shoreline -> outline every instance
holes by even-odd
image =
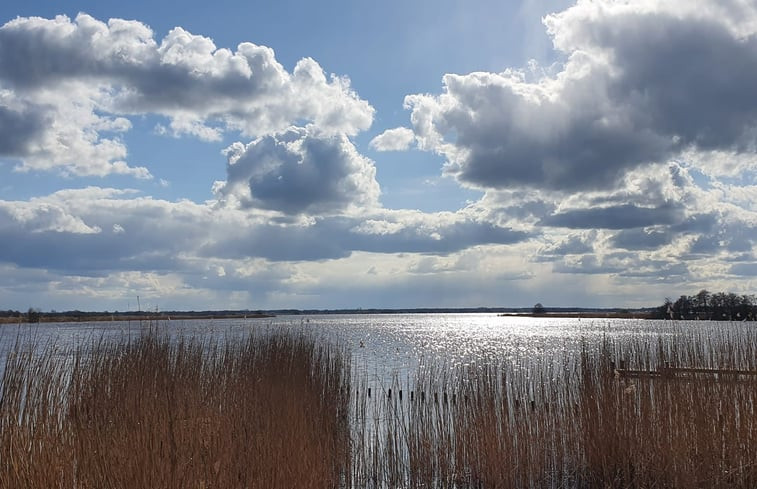
[[[286,311],[245,313],[235,312],[225,313],[221,311],[195,313],[183,311],[160,313],[122,313],[114,314],[81,312],[80,314],[62,313],[40,313],[38,321],[28,321],[25,314],[20,317],[0,317],[0,325],[15,324],[63,323],[78,322],[152,321],[199,320],[244,319],[263,319],[287,316],[334,315],[409,314],[471,314],[492,313],[499,317],[538,318],[610,319],[656,319],[652,313],[646,310],[630,311],[568,311],[550,312],[537,314],[524,312],[503,312],[499,310],[484,311],[480,309],[464,310],[431,310],[351,310],[336,311],[332,310],[324,311]]]
[[[9,324],[29,324],[52,323],[87,322],[144,321],[201,320],[228,319],[255,319],[272,318],[277,316],[271,314],[260,313],[242,314],[211,314],[207,313],[195,314],[186,313],[168,314],[113,314],[113,315],[94,313],[95,314],[86,313],[79,315],[48,315],[44,313],[40,313],[39,321],[28,322],[25,317],[0,317],[0,325]]]

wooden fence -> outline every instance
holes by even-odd
[[[618,369],[612,362],[611,367],[615,375],[620,377],[637,378],[698,378],[721,379],[735,380],[740,378],[757,376],[757,371],[752,370],[702,368],[680,367],[671,366],[667,362],[662,366],[655,370],[637,370],[625,368],[625,362],[621,361]]]

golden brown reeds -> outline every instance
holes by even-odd
[[[349,359],[340,348],[330,348],[299,334],[276,334],[234,342],[210,344],[191,339],[173,338],[150,332],[133,341],[98,341],[62,356],[51,347],[18,343],[6,359],[0,402],[0,487],[5,488],[336,488],[349,482]]]
[[[147,332],[133,341],[98,341],[71,352],[58,352],[54,345],[18,343],[8,354],[2,378],[0,405],[0,488],[411,488],[488,489],[523,488],[727,488],[757,488],[757,376],[661,375],[631,379],[616,375],[612,366],[622,361],[628,369],[655,370],[665,366],[751,370],[757,369],[757,332],[735,328],[608,340],[566,356],[481,360],[477,365],[455,368],[426,364],[414,378],[369,384],[367,377],[351,377],[348,353],[295,333],[276,333],[216,343]]]
[[[623,359],[630,368],[656,368],[668,362],[681,366],[754,370],[757,334],[750,332],[738,337],[730,334],[662,336],[656,341],[647,337],[604,343],[594,349],[586,347],[576,357],[554,359],[540,358],[520,363],[490,360],[483,365],[456,370],[454,374],[439,375],[428,369],[419,373],[411,387],[425,391],[425,397],[401,402],[383,397],[372,402],[374,424],[369,441],[363,440],[362,454],[355,454],[356,480],[364,479],[357,487],[521,488],[653,488],[757,488],[757,425],[754,418],[757,399],[757,376],[697,377],[656,377],[626,380],[613,374],[611,361]],[[367,464],[366,453],[374,457]]]

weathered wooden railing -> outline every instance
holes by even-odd
[[[678,367],[671,366],[667,363],[655,370],[638,370],[625,368],[625,362],[621,361],[618,369],[613,362],[610,367],[615,375],[621,377],[644,378],[688,378],[699,377],[716,379],[723,378],[733,379],[738,377],[757,376],[757,370],[726,369],[704,368]]]

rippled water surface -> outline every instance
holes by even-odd
[[[352,354],[353,371],[384,377],[389,373],[404,374],[415,370],[419,364],[442,364],[454,367],[482,361],[492,357],[522,362],[540,358],[559,358],[578,351],[582,344],[594,345],[606,338],[617,340],[655,338],[672,334],[701,334],[710,337],[753,329],[756,323],[725,323],[615,319],[540,318],[503,316],[489,314],[369,314],[357,315],[282,316],[277,318],[143,322],[55,323],[35,325],[6,325],[1,327],[0,348],[4,351],[14,343],[19,333],[23,338],[36,337],[41,345],[51,340],[63,351],[70,347],[104,337],[123,338],[136,337],[145,326],[158,326],[161,331],[209,340],[226,341],[252,334],[266,334],[283,329],[309,332],[322,339],[342,345]]]

